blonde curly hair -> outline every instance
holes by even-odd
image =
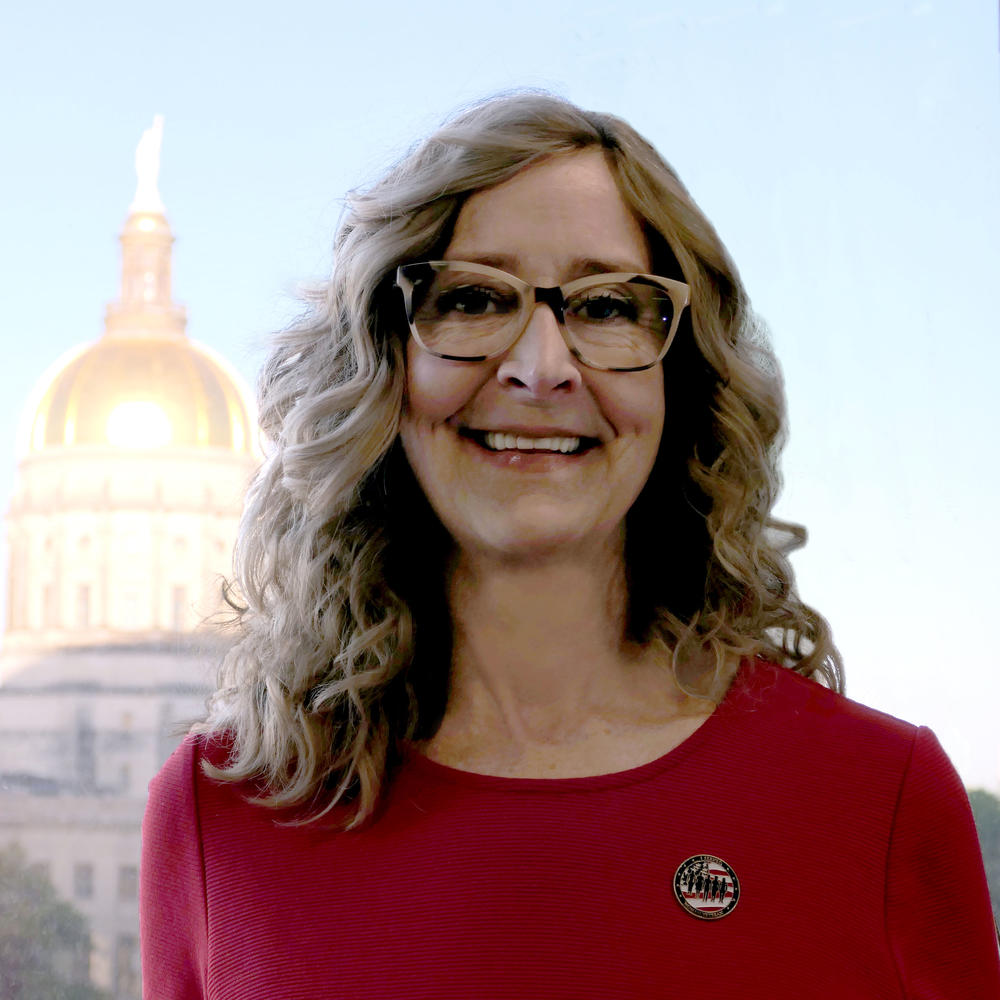
[[[406,743],[434,734],[446,706],[452,637],[444,581],[451,542],[413,478],[397,438],[404,397],[406,324],[392,281],[397,264],[440,256],[467,196],[504,181],[541,158],[587,149],[602,149],[623,198],[644,226],[656,272],[688,282],[692,299],[664,365],[667,424],[653,473],[625,521],[629,637],[664,645],[681,688],[698,697],[721,698],[741,657],[762,656],[842,689],[842,669],[825,620],[798,599],[786,553],[804,540],[804,531],[770,517],[780,484],[776,461],[783,437],[784,404],[779,371],[727,251],[680,181],[651,145],[619,117],[585,111],[549,94],[520,93],[488,99],[457,114],[370,187],[350,194],[335,242],[333,274],[302,321],[278,335],[259,382],[260,424],[272,447],[248,494],[234,561],[240,636],[221,665],[219,687],[197,732],[225,733],[231,749],[226,765],[205,770],[228,781],[256,780],[257,801],[276,807],[302,807],[310,818],[337,807],[346,828],[368,819]]]

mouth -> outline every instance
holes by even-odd
[[[584,436],[552,435],[544,436],[528,435],[511,432],[478,430],[470,428],[462,428],[459,432],[460,436],[471,440],[488,451],[495,452],[506,452],[543,453],[569,455],[581,454],[599,445],[598,438]]]

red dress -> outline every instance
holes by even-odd
[[[962,784],[932,733],[862,707],[782,668],[757,664],[744,667],[722,704],[695,734],[661,759],[623,772],[569,779],[510,779],[460,772],[412,754],[391,784],[378,820],[359,832],[338,833],[328,825],[280,826],[273,811],[245,803],[240,788],[210,781],[199,771],[199,758],[225,754],[219,743],[187,738],[152,783],[143,832],[142,915],[144,997],[234,1000],[573,998],[737,997],[741,1000],[1000,998],[1000,962],[976,833]]]

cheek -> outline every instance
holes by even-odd
[[[482,380],[482,374],[472,365],[446,361],[432,356],[414,346],[411,340],[407,350],[407,372],[404,422],[411,426],[440,424],[460,411],[471,399]]]
[[[664,384],[661,366],[657,367],[646,372],[621,374],[608,373],[600,389],[599,399],[602,411],[618,434],[626,438],[637,438],[654,449],[658,448],[663,429],[665,416]]]

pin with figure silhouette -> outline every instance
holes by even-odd
[[[675,896],[684,910],[693,916],[705,920],[714,920],[726,916],[733,911],[739,899],[740,885],[735,872],[726,862],[714,855],[700,854],[688,858],[681,863],[675,874],[673,884]]]

